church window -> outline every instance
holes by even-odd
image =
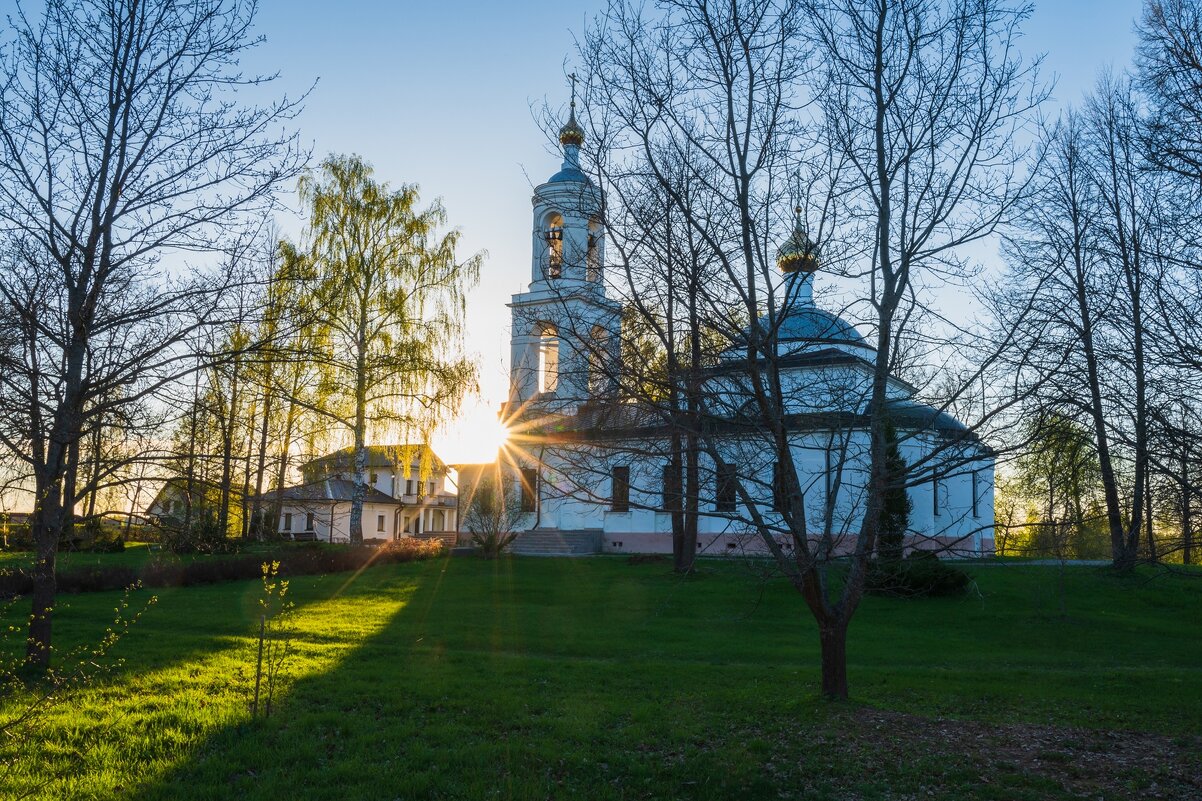
[[[546,217],[544,236],[547,243],[546,266],[546,279],[557,279],[562,276],[563,258],[563,218],[560,214],[553,212]]]
[[[935,517],[939,517],[941,513],[940,508],[940,500],[939,496],[940,492],[940,481],[938,477],[933,477],[932,482],[932,488],[933,514]]]
[[[736,507],[737,481],[735,466],[727,463],[719,463],[715,469],[716,485],[715,490],[716,510],[722,512],[734,512]]]
[[[629,512],[630,480],[630,466],[613,466],[611,480],[611,510],[617,512]]]
[[[970,475],[971,477],[971,513],[973,518],[979,518],[979,471],[973,470]]]
[[[558,385],[559,371],[559,341],[557,329],[553,326],[544,326],[539,336],[538,355],[539,359],[538,374],[538,392],[543,393],[552,393],[556,391]]]
[[[682,491],[680,470],[678,466],[669,463],[664,466],[662,476],[662,488],[663,494],[662,511],[680,511],[682,507]]]
[[[521,483],[520,512],[536,512],[539,487],[539,474],[536,468],[522,468],[521,473]]]

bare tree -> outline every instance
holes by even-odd
[[[633,264],[641,246],[662,277],[671,258],[663,245],[668,220],[690,231],[710,266],[696,292],[705,327],[725,341],[699,392],[696,428],[708,516],[755,537],[803,597],[819,626],[824,695],[847,697],[846,635],[862,594],[886,495],[897,486],[929,486],[938,507],[943,476],[967,476],[986,454],[971,427],[949,425],[944,409],[974,409],[980,420],[990,415],[979,397],[985,370],[997,360],[990,346],[962,330],[938,340],[929,333],[936,323],[959,330],[932,311],[932,288],[969,281],[975,274],[956,249],[992,235],[1025,187],[1013,138],[1041,99],[1033,65],[1021,63],[1012,47],[1030,8],[997,2],[811,3],[764,0],[718,7],[699,2],[666,2],[647,9],[615,1],[588,34],[581,55],[587,68],[586,103],[595,137],[593,169],[600,178],[611,226],[637,216],[643,192],[620,184],[650,180],[664,204],[657,225],[641,225],[623,256]],[[580,422],[583,430],[551,438],[572,469],[557,469],[556,479],[574,493],[586,482],[577,469],[600,449],[660,448],[674,428],[664,423],[667,404],[647,404],[646,392]],[[811,273],[820,248],[827,270],[867,286],[845,312],[867,309],[875,344],[813,307]],[[619,288],[624,297],[643,301],[642,326],[666,328],[666,301],[655,295],[656,283],[626,279]],[[634,487],[659,483],[643,464],[614,471],[610,493],[626,507]],[[940,408],[898,402],[898,372],[924,376]],[[887,428],[891,421],[905,429],[906,476],[889,469]],[[964,354],[962,364],[946,357],[952,347]]]
[[[1145,138],[1151,158],[1158,164],[1193,180],[1195,191],[1202,189],[1202,4],[1195,0],[1147,0],[1139,29],[1140,43],[1138,59],[1140,81],[1153,106],[1153,113]]]
[[[1129,80],[1105,77],[1081,112],[1071,112],[1046,136],[1038,176],[1009,249],[1012,268],[1007,287],[1012,309],[1024,309],[1027,321],[1013,362],[1018,386],[1031,376],[1042,389],[1026,395],[1026,412],[1032,419],[1060,416],[1087,424],[1098,462],[1113,563],[1120,570],[1131,570],[1153,529],[1152,475],[1155,443],[1174,428],[1164,411],[1179,409],[1179,399],[1188,394],[1188,333],[1169,318],[1190,318],[1166,288],[1179,278],[1192,223],[1173,208],[1190,208],[1176,180],[1147,160],[1141,145],[1146,124]]]
[[[265,213],[279,184],[294,177],[306,158],[286,127],[299,107],[291,100],[258,107],[241,101],[246,89],[271,80],[239,72],[238,59],[259,41],[251,29],[256,3],[236,0],[48,0],[38,20],[19,9],[12,19],[12,42],[0,63],[0,218],[10,255],[1,283],[7,324],[19,333],[18,346],[5,351],[2,380],[5,399],[0,441],[29,464],[34,486],[33,529],[37,552],[28,656],[33,663],[48,665],[55,586],[55,547],[74,510],[80,439],[101,416],[143,399],[191,368],[186,347],[205,323],[229,313],[222,300],[231,276],[203,270],[179,270],[179,260],[218,248],[241,219]]]
[[[521,488],[501,463],[484,465],[470,475],[460,469],[459,493],[461,516],[461,527],[467,529],[472,542],[485,558],[495,558],[505,551],[515,538],[525,514],[521,502]]]

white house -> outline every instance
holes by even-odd
[[[519,552],[671,552],[672,484],[665,478],[668,456],[664,424],[632,402],[616,399],[595,359],[618,359],[620,305],[606,295],[603,272],[605,240],[600,192],[580,168],[578,152],[584,136],[573,115],[560,134],[565,158],[561,170],[534,190],[531,279],[527,292],[512,296],[511,392],[503,414],[516,433],[509,453],[520,476],[525,515],[514,549]],[[777,344],[785,404],[784,414],[809,530],[844,551],[853,545],[862,515],[869,438],[866,408],[875,353],[854,325],[815,304],[811,288],[817,263],[800,227],[778,256],[790,302],[778,312]],[[965,555],[992,555],[994,459],[991,450],[954,417],[919,400],[915,388],[896,377],[888,382],[889,412],[900,453],[917,478],[907,489],[911,502],[909,545]],[[777,462],[748,415],[747,368],[735,342],[727,359],[707,373],[707,396],[715,400],[711,433],[720,436],[722,460],[702,457],[699,469],[703,515],[698,525],[702,553],[761,552],[765,545],[750,533],[734,481],[757,496],[756,510],[770,520],[779,508]]]
[[[421,478],[422,449],[416,446],[370,446],[367,450],[366,478],[368,486],[363,508],[362,526],[365,540],[393,540],[405,537],[443,538],[453,544],[457,527],[457,496],[448,475],[448,468],[432,451],[424,451],[430,466],[429,477]],[[355,473],[353,448],[346,448],[301,465],[303,483],[262,495],[263,502],[281,504],[277,530],[284,538],[346,543],[351,539],[349,526]]]

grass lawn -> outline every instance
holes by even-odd
[[[43,798],[235,799],[582,798],[1013,799],[1202,797],[1202,575],[1120,578],[1087,567],[1067,570],[1061,597],[1057,567],[980,567],[974,570],[980,594],[961,600],[866,599],[852,627],[849,660],[854,702],[834,705],[817,699],[817,634],[798,595],[780,581],[762,581],[746,563],[708,562],[696,578],[677,580],[662,563],[632,565],[622,558],[477,560],[458,558],[372,568],[361,573],[293,579],[299,629],[293,684],[270,720],[251,722],[230,678],[246,665],[258,587],[253,581],[156,592],[160,601],[117,648],[125,666],[56,709],[16,770],[0,778],[0,799],[31,790]],[[99,593],[63,597],[57,630],[62,644],[97,638],[117,598]]]

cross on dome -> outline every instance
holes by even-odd
[[[584,140],[584,131],[575,118],[576,98],[576,85],[578,78],[574,72],[568,76],[571,83],[571,97],[569,121],[560,129],[559,138],[562,145],[578,147],[582,145]]]

